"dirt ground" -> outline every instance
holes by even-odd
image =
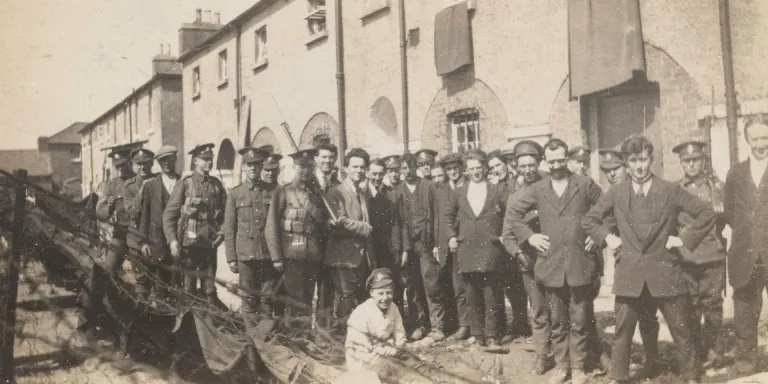
[[[113,350],[109,344],[100,343],[95,345],[87,344],[75,329],[77,318],[74,293],[48,284],[44,271],[38,266],[33,265],[25,271],[19,287],[19,303],[17,317],[17,328],[20,332],[15,345],[17,383],[168,383],[169,379],[164,369],[115,358]],[[546,383],[550,375],[536,376],[530,372],[535,356],[530,345],[519,339],[507,345],[511,353],[500,355],[489,354],[463,346],[439,344],[412,351],[425,360],[441,366],[447,371],[461,374],[469,370],[479,370],[487,376],[488,382],[509,383]],[[609,273],[600,295],[595,304],[599,326],[604,342],[609,342],[613,331],[613,300]],[[675,350],[668,331],[660,315],[662,326],[660,336],[662,361],[675,362]],[[649,382],[654,383],[674,383],[679,381],[674,372],[674,363],[665,368],[661,376]],[[227,305],[236,310],[240,305],[239,298],[220,286],[219,295]],[[726,300],[726,333],[730,342],[733,338],[732,321],[732,301],[729,296]],[[708,371],[702,382],[725,382],[725,369]],[[219,264],[218,276],[229,281],[236,282],[238,277],[229,271],[222,257]],[[768,338],[768,312],[761,317],[761,349],[765,349]],[[642,348],[637,331],[633,366],[637,366],[643,362]],[[609,381],[605,376],[593,377],[591,382],[601,384]]]

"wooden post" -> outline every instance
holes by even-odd
[[[16,184],[14,188],[15,193],[12,234],[11,252],[4,252],[0,254],[0,363],[0,384],[15,383],[14,364],[14,348],[16,313],[20,262],[22,249],[23,227],[23,218],[26,196],[26,188],[24,184]],[[22,182],[27,182],[27,170],[20,169],[13,172],[14,176]]]

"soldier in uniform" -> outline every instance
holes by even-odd
[[[401,165],[399,155],[391,155],[383,158],[382,160],[384,161],[386,172],[384,182],[384,184],[394,188],[398,187],[402,181],[402,177],[400,169]]]
[[[238,152],[242,157],[242,169],[245,174],[245,181],[232,189],[228,196],[225,211],[224,228],[226,259],[231,272],[239,274],[239,285],[251,291],[242,293],[242,310],[246,328],[253,328],[258,322],[258,314],[269,317],[273,314],[273,300],[269,297],[259,297],[253,291],[260,291],[266,296],[274,293],[277,274],[272,265],[266,242],[265,229],[268,209],[270,204],[272,186],[260,179],[262,163],[268,154],[260,149],[245,147]]]
[[[291,301],[286,306],[286,317],[291,318],[299,318],[295,327],[308,334],[311,328],[312,301],[323,254],[322,247],[327,236],[328,214],[322,200],[322,193],[313,182],[317,150],[313,149],[302,149],[290,155],[293,160],[294,178],[290,183],[276,188],[273,192],[265,232],[268,247],[273,267],[283,275],[284,292]]]
[[[550,345],[550,314],[546,302],[544,286],[534,278],[534,269],[539,251],[526,242],[519,242],[509,225],[504,225],[502,232],[503,245],[509,254],[513,255],[522,275],[522,281],[530,303],[530,309],[533,341],[537,356],[533,370],[535,374],[542,375],[554,366]],[[543,148],[537,142],[525,140],[515,144],[514,150],[517,160],[519,179],[514,183],[514,187],[509,186],[507,190],[507,207],[514,206],[517,195],[523,189],[532,185],[549,174],[539,170],[543,154]],[[526,213],[524,220],[534,232],[541,232],[537,210]]]
[[[140,201],[140,210],[138,230],[139,231],[141,252],[144,257],[164,264],[171,264],[171,258],[169,246],[163,230],[163,213],[173,188],[180,178],[176,170],[177,150],[174,146],[162,146],[156,154],[155,159],[161,167],[161,173],[156,177],[146,182],[143,186]],[[150,268],[164,284],[172,284],[172,274],[165,269],[159,268]],[[158,297],[165,297],[167,293],[167,287],[157,286],[154,291]],[[137,285],[144,284],[143,290],[147,292],[151,291],[151,281],[141,282],[137,281]]]
[[[600,161],[600,168],[603,173],[610,184],[613,185],[617,184],[623,181],[627,178],[627,172],[623,154],[618,151],[611,149],[599,149]]]
[[[142,148],[131,151],[131,157],[136,175],[125,182],[122,189],[123,201],[126,212],[131,222],[127,239],[127,243],[129,247],[134,249],[139,247],[142,242],[137,236],[141,215],[141,203],[143,187],[146,182],[152,180],[155,176],[151,171],[153,161],[155,154],[151,151]],[[146,267],[142,265],[133,265],[133,269],[136,277],[136,294],[140,300],[147,300],[151,292],[151,277]]]
[[[111,274],[120,269],[128,253],[126,238],[130,221],[125,211],[125,207],[122,201],[122,189],[125,182],[134,176],[130,159],[130,151],[126,149],[115,149],[108,155],[111,159],[118,175],[105,184],[103,196],[98,200],[96,207],[96,215],[100,220],[108,222],[111,230],[104,261],[101,268],[94,267],[91,272],[87,297],[85,297],[86,317],[86,325],[89,335],[93,335],[97,325],[96,317],[100,310],[101,306]]]
[[[266,156],[262,163],[262,169],[260,177],[262,181],[272,186],[272,190],[277,185],[280,173],[280,160],[282,159],[282,155],[274,153],[274,147],[271,145],[264,145],[258,148],[265,152]]]
[[[226,190],[220,180],[209,175],[213,162],[213,144],[201,144],[190,150],[194,172],[192,176],[176,183],[164,212],[163,221],[165,235],[169,242],[171,254],[187,269],[198,272],[207,276],[201,283],[203,292],[211,304],[220,305],[216,293],[215,283],[217,248],[224,240],[224,235],[221,229],[223,223],[226,198]],[[184,290],[193,295],[199,294],[197,277],[190,274],[184,274]]]
[[[589,148],[578,146],[570,149],[567,154],[568,160],[567,167],[572,173],[584,176],[588,174],[591,152]]]
[[[435,165],[436,158],[438,154],[436,151],[429,149],[421,149],[415,153],[419,176],[424,179],[432,181],[432,175],[431,171]]]
[[[724,183],[715,177],[706,174],[705,166],[704,142],[690,141],[679,144],[672,151],[679,155],[685,175],[680,182],[681,186],[704,202],[712,204],[713,208],[718,215],[715,227],[694,250],[679,249],[684,258],[683,272],[687,280],[692,303],[692,317],[691,328],[693,340],[697,343],[697,355],[699,360],[709,364],[722,361],[723,348],[719,336],[723,318],[723,294],[726,282],[726,251],[724,241],[720,234],[725,225],[723,213],[723,201]],[[694,220],[688,215],[682,212],[679,217],[681,233]],[[702,328],[702,317],[705,323]]]

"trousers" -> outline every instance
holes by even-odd
[[[522,278],[524,286],[530,302],[530,315],[532,327],[532,332],[536,354],[540,357],[545,357],[551,355],[550,330],[550,312],[547,304],[545,291],[543,286],[540,282],[536,281],[532,272],[522,272]]]
[[[410,332],[420,327],[429,328],[430,324],[428,306],[421,271],[420,260],[415,258],[410,258],[407,262],[401,269],[400,276],[404,289],[407,312],[404,321],[407,331]]]
[[[705,361],[710,350],[720,353],[724,352],[721,343],[720,333],[723,321],[723,294],[726,282],[726,273],[725,260],[701,265],[686,264],[683,268],[691,298],[691,326],[692,336],[696,344],[697,356],[700,360]]]
[[[254,260],[242,261],[238,261],[238,268],[239,282],[240,286],[252,291],[260,292],[261,294],[246,291],[241,294],[242,300],[242,310],[246,326],[255,326],[258,321],[258,314],[269,317],[274,314],[276,288],[276,284],[278,280],[278,272],[273,268],[271,260]]]
[[[734,322],[736,333],[736,339],[737,355],[739,360],[754,363],[757,357],[758,335],[758,329],[759,319],[763,304],[762,295],[763,291],[768,287],[768,269],[764,263],[758,261],[753,272],[750,280],[745,286],[734,290],[733,296],[734,304]],[[758,255],[758,260],[761,260],[762,255]]]
[[[356,306],[363,302],[368,294],[365,290],[364,284],[368,274],[368,268],[367,263],[363,262],[356,268],[333,267],[331,273],[335,294],[334,308],[335,308],[334,318],[336,322],[335,328],[343,333],[346,328],[346,321]]]
[[[157,297],[164,298],[168,296],[169,289],[173,284],[173,273],[167,269],[157,266],[153,266],[146,264],[132,265],[136,279],[136,292],[139,297],[147,297],[154,291]],[[173,265],[170,255],[170,249],[161,249],[162,255],[161,264],[168,266]]]
[[[470,309],[468,301],[468,288],[464,279],[462,279],[460,272],[459,274],[455,254],[446,255],[450,258],[451,268],[452,266],[451,275],[456,305],[457,321],[459,327],[470,327]]]
[[[184,291],[194,295],[199,295],[200,291],[206,295],[210,296],[215,295],[216,291],[215,281],[217,262],[217,254],[215,249],[198,247],[184,247],[182,250],[182,266],[186,269],[204,276],[201,280],[197,276],[188,273],[184,275],[183,282]],[[200,281],[200,286],[198,289],[198,281]]]
[[[320,261],[296,260],[284,260],[283,285],[279,292],[290,300],[285,306],[285,310],[286,316],[293,318],[309,318],[312,313],[312,301],[314,297],[316,283],[320,269]],[[311,327],[311,322],[304,324]]]
[[[122,266],[128,253],[128,247],[123,239],[112,239],[105,254],[105,259],[100,268],[96,265],[91,269],[87,289],[83,296],[83,305],[86,311],[85,322],[85,326],[93,328],[99,324],[97,318],[101,310],[103,301],[107,291],[107,287],[111,279],[115,278],[115,274]]]
[[[462,273],[462,278],[466,281],[470,317],[470,334],[477,338],[496,338],[502,335],[503,331],[503,325],[498,321],[503,318],[497,313],[504,308],[498,304],[503,301],[503,290],[500,275],[495,272],[481,272],[477,273]]]
[[[435,329],[443,331],[445,318],[446,297],[443,287],[444,275],[438,261],[433,257],[432,253],[422,249],[418,254],[420,265],[420,269],[426,295],[429,318],[431,329]]]
[[[505,295],[510,304],[512,311],[512,321],[508,322],[505,315],[505,325],[507,329],[506,334],[512,334],[526,336],[531,334],[531,328],[528,321],[528,300],[522,275],[517,264],[511,257],[507,257],[502,262],[502,282]],[[503,315],[507,314],[503,311]]]
[[[589,335],[589,328],[587,324],[589,319],[588,312],[591,301],[591,286],[585,286],[571,287],[567,285],[563,287],[545,287],[547,301],[551,312],[551,341],[557,367],[563,369],[584,369],[587,352],[587,343]]]
[[[669,297],[653,297],[646,286],[637,298],[621,296],[616,296],[615,303],[616,328],[612,353],[612,369],[611,374],[614,380],[628,380],[632,340],[639,319],[645,318],[646,324],[654,324],[657,310],[663,314],[677,349],[681,376],[686,379],[698,380],[698,373],[694,342],[691,336],[689,308],[689,295],[684,295]],[[647,341],[653,344],[645,348],[647,353],[653,353],[647,359],[654,359],[657,355],[657,336],[652,339]]]

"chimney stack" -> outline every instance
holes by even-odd
[[[200,8],[196,8],[196,20],[191,23],[183,23],[179,30],[179,55],[183,55],[186,52],[198,46],[215,33],[221,28],[221,25],[211,23],[211,10],[206,10],[206,21],[203,17],[203,10]],[[168,50],[168,55],[170,55],[170,47]]]
[[[211,10],[206,10],[205,13],[205,22],[211,23],[212,22],[211,17]]]
[[[220,16],[221,16],[219,12],[215,12],[217,13],[214,13],[215,20],[214,21],[216,25],[221,24],[221,20]]]
[[[196,22],[202,22],[202,10],[201,8],[197,8],[196,11]]]
[[[153,74],[166,73],[180,73],[181,69],[181,64],[177,62],[177,58],[171,55],[171,51],[170,44],[161,44],[160,46],[161,50],[159,55],[155,56],[152,61]]]

